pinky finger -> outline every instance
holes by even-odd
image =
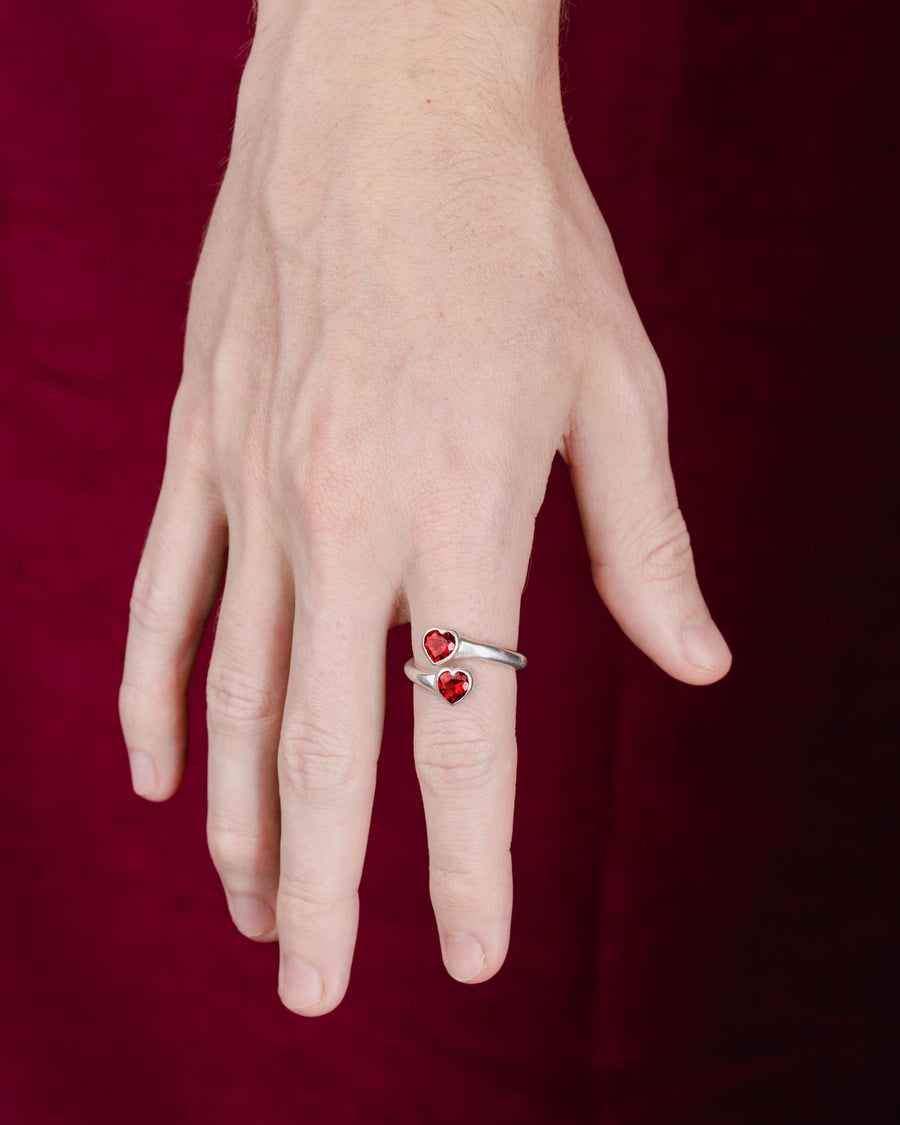
[[[194,467],[168,458],[162,486],[132,591],[123,675],[119,691],[119,715],[129,756],[134,792],[150,800],[165,800],[177,790],[185,770],[188,731],[187,688],[206,621],[212,609],[221,584],[227,550],[227,526],[221,501],[207,478]]]

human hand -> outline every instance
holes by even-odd
[[[186,691],[200,638],[227,569],[208,680],[208,841],[236,926],[248,936],[281,942],[279,991],[286,1006],[312,1016],[333,1010],[346,992],[357,931],[358,895],[382,735],[385,632],[409,620],[415,645],[428,625],[450,625],[469,637],[514,648],[533,531],[555,452],[571,467],[597,590],[627,635],[667,673],[689,684],[709,684],[726,673],[731,658],[701,596],[669,465],[664,375],[629,295],[611,238],[569,144],[559,93],[554,18],[489,26],[497,7],[433,23],[427,13],[372,11],[349,0],[337,19],[324,5],[264,5],[241,85],[231,158],[207,231],[191,294],[182,379],[173,405],[163,484],[134,585],[119,710],[137,792],[153,801],[171,797],[182,779],[186,750]],[[516,673],[502,665],[479,663],[477,690],[458,707],[414,688],[415,762],[427,820],[431,895],[446,967],[457,979],[482,982],[497,972],[507,952],[512,902],[510,845],[514,802]]]

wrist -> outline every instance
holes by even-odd
[[[266,66],[293,58],[307,71],[355,85],[377,97],[381,92],[409,94],[480,88],[506,98],[561,103],[558,56],[560,0],[378,0],[258,0],[254,53],[266,55]]]

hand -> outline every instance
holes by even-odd
[[[346,992],[357,929],[358,898],[382,728],[385,636],[392,626],[411,621],[416,656],[425,627],[448,624],[469,637],[514,648],[534,525],[556,450],[571,467],[598,592],[629,637],[665,671],[688,684],[709,684],[726,673],[731,657],[701,597],[668,460],[664,375],[628,293],[610,236],[572,153],[561,107],[552,19],[530,31],[411,20],[334,16],[315,3],[296,14],[264,7],[240,90],[231,159],[209,225],[191,293],[183,375],[173,406],[163,485],[135,582],[119,706],[136,792],[152,800],[166,800],[181,783],[186,753],[186,690],[202,631],[228,567],[208,680],[208,841],[236,926],[247,936],[280,942],[279,992],[286,1006],[312,1016],[333,1010]],[[446,967],[459,980],[484,981],[497,972],[507,953],[512,901],[510,846],[514,801],[516,672],[479,661],[476,693],[456,708],[414,686],[415,760],[427,820],[431,894]]]

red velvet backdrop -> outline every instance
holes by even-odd
[[[206,848],[202,683],[195,683],[193,761],[183,790],[157,807],[132,795],[115,706],[131,580],[161,478],[168,411],[178,379],[189,278],[228,144],[249,0],[10,2],[2,16],[3,415],[2,691],[2,1031],[0,1117],[11,1125],[245,1123],[601,1122],[606,1125],[887,1121],[889,890],[894,872],[886,850],[897,789],[888,784],[888,704],[897,619],[888,612],[889,400],[893,385],[889,288],[897,263],[884,246],[896,192],[889,190],[889,4],[784,0],[574,4],[565,48],[567,104],[576,149],[614,235],[633,294],[669,377],[673,460],[707,596],[736,654],[731,676],[706,690],[671,682],[621,636],[594,593],[566,469],[557,461],[540,517],[520,636],[533,688],[520,693],[520,759],[514,861],[516,895],[510,956],[495,979],[474,988],[453,983],[442,967],[428,893],[424,826],[411,753],[411,689],[400,668],[411,647],[408,626],[389,636],[387,718],[350,991],[334,1014],[311,1020],[289,1014],[276,997],[276,947],[250,944],[233,930]],[[565,659],[589,633],[591,661]]]

